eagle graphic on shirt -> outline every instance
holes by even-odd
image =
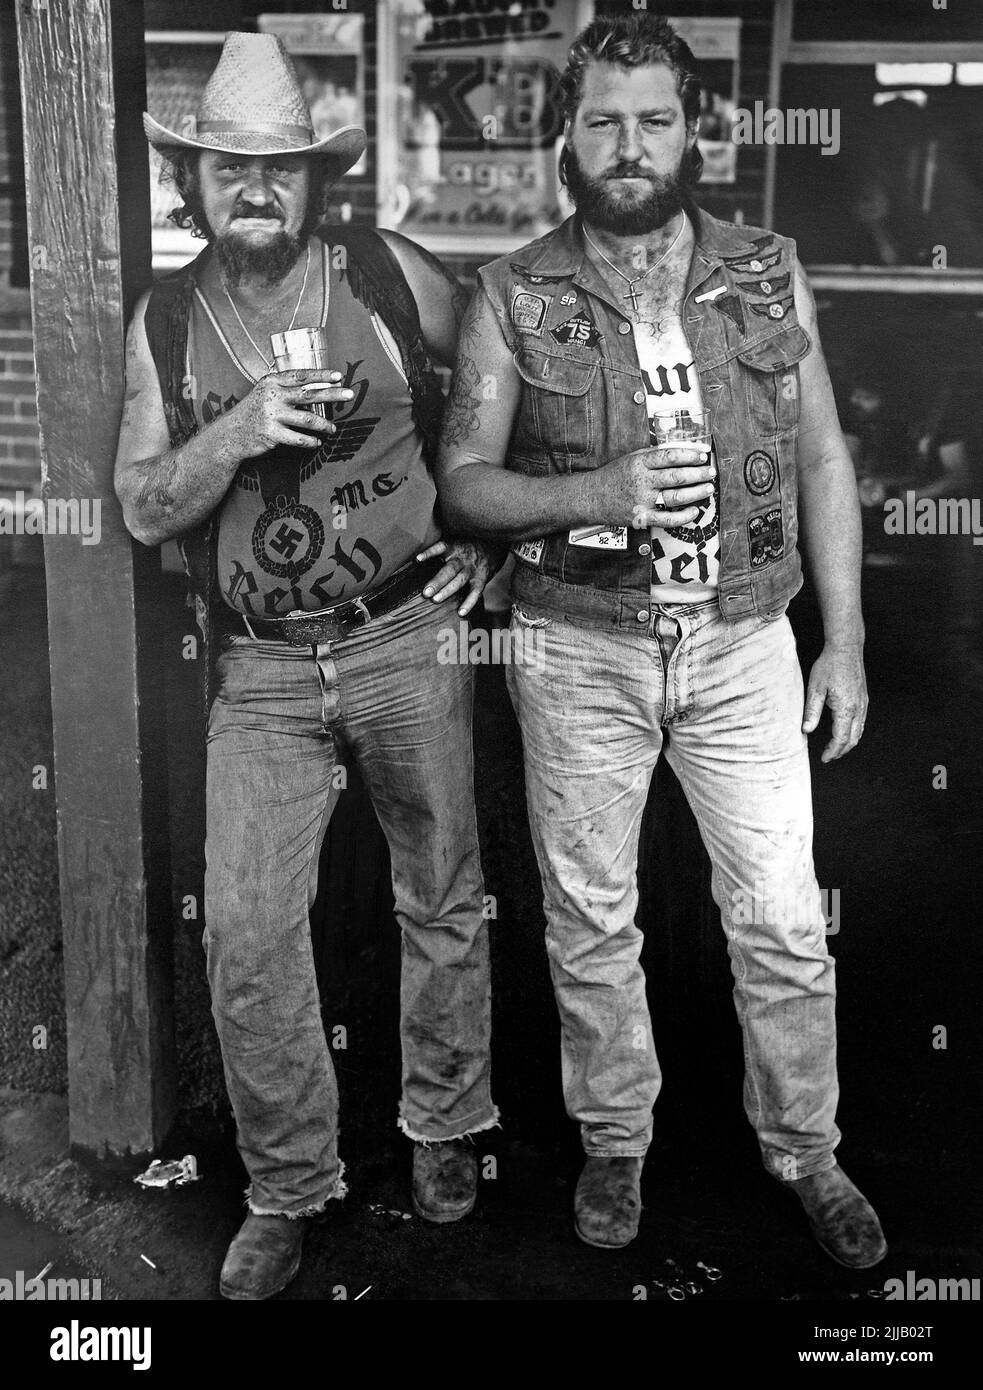
[[[267,506],[282,497],[286,503],[299,501],[301,484],[308,482],[327,466],[348,462],[359,452],[373,432],[381,417],[354,418],[363,402],[369,386],[368,377],[356,379],[355,374],[364,359],[349,363],[340,386],[355,391],[352,401],[330,402],[325,404],[326,417],[336,425],[335,433],[324,439],[313,453],[302,447],[278,447],[260,460],[254,460],[240,468],[236,476],[236,486],[247,491],[258,492]]]

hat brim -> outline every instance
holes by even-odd
[[[153,147],[163,154],[179,149],[269,157],[284,154],[331,158],[337,166],[339,176],[352,167],[366,150],[367,136],[363,128],[353,125],[343,126],[328,136],[309,144],[293,145],[259,131],[243,131],[225,136],[202,140],[182,136],[164,127],[145,112],[143,120],[146,137]]]

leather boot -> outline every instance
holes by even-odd
[[[475,1205],[477,1182],[477,1159],[472,1144],[456,1139],[425,1144],[414,1143],[412,1178],[412,1204],[417,1214],[434,1223],[449,1223],[459,1220],[471,1212]]]
[[[608,1248],[620,1248],[630,1243],[637,1235],[641,1213],[640,1180],[644,1159],[640,1157],[604,1157],[588,1156],[577,1185],[574,1200],[575,1230],[580,1239],[589,1245]]]
[[[221,1271],[220,1292],[225,1298],[236,1300],[263,1300],[271,1297],[283,1289],[296,1275],[300,1265],[303,1240],[310,1223],[309,1217],[290,1218],[278,1215],[258,1215],[250,1213],[229,1248]]]
[[[823,1250],[840,1264],[852,1269],[866,1269],[880,1262],[887,1253],[887,1245],[877,1216],[870,1204],[838,1165],[829,1170],[793,1181],[788,1184],[802,1202],[815,1238]]]

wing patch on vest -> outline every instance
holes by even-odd
[[[748,306],[752,312],[761,317],[768,317],[774,320],[782,320],[787,314],[793,303],[793,296],[789,295],[779,300],[766,303],[757,303],[749,302]]]
[[[712,300],[713,308],[727,317],[737,326],[742,335],[746,336],[746,323],[743,303],[740,296],[734,292]]]
[[[596,346],[601,336],[593,320],[584,311],[580,311],[569,319],[550,330],[550,335],[559,345],[575,345],[590,348]]]
[[[756,281],[746,281],[738,282],[738,287],[747,294],[757,296],[769,296],[773,294],[780,294],[788,289],[792,273],[788,272],[783,275]]]
[[[533,272],[518,263],[510,262],[510,269],[533,285],[562,283],[570,278],[565,274],[552,275]]]
[[[751,257],[725,258],[724,262],[733,273],[746,274],[760,275],[766,272],[779,263],[783,255],[780,248],[772,252]]]

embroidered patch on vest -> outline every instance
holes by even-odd
[[[590,348],[596,345],[601,336],[595,324],[589,316],[582,310],[569,319],[550,330],[550,335],[558,344],[565,345],[573,344]]]
[[[784,537],[781,507],[777,506],[751,516],[747,523],[747,529],[750,565],[752,569],[759,569],[781,558],[784,553]]]
[[[777,472],[775,461],[768,454],[761,450],[756,450],[747,456],[744,465],[744,478],[747,489],[754,495],[761,496],[772,490],[775,483]]]
[[[564,274],[552,275],[533,272],[520,264],[510,262],[510,269],[515,273],[520,275],[530,283],[539,285],[560,283],[569,279],[569,275]]]
[[[733,273],[760,275],[769,270],[780,262],[782,255],[781,248],[774,252],[750,258],[729,259],[724,262]]]
[[[752,241],[749,248],[736,257],[724,258],[727,264],[737,260],[741,260],[760,255],[765,249],[774,245],[775,237],[774,233],[766,233],[765,235]]]
[[[767,303],[749,303],[748,307],[757,315],[763,317],[769,317],[777,321],[784,318],[793,304],[793,296],[787,296],[780,300]]]
[[[791,277],[790,272],[783,275],[757,281],[743,282],[738,282],[740,289],[746,293],[752,295],[768,296],[774,294],[780,294],[788,288]]]
[[[714,309],[728,317],[738,328],[742,335],[746,336],[746,323],[743,303],[739,295],[731,293],[712,301]]]
[[[553,296],[542,296],[523,291],[515,291],[513,297],[511,311],[512,320],[515,327],[525,332],[540,334],[549,308],[552,303]]]

